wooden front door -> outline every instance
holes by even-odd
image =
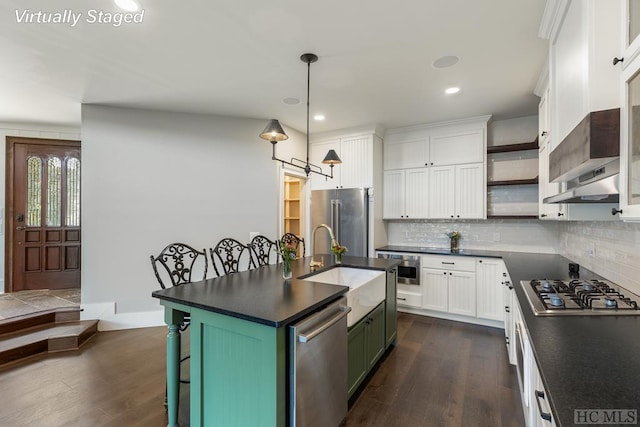
[[[51,140],[13,137],[7,137],[7,195],[6,210],[7,238],[6,242],[7,252],[5,277],[8,291],[45,289],[80,288],[80,141]]]

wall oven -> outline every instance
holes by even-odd
[[[377,257],[380,258],[400,260],[400,264],[397,269],[398,273],[398,284],[402,284],[420,286],[420,255],[415,255],[396,253],[382,252],[378,252]]]

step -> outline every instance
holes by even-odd
[[[37,326],[50,324],[58,322],[62,322],[76,320],[80,320],[80,307],[64,307],[40,311],[33,313],[8,318],[4,319],[0,319],[0,338],[7,334]]]
[[[71,320],[69,321],[53,322],[27,327],[0,335],[0,368],[28,360],[54,352],[77,350],[90,338],[97,333],[98,320]]]

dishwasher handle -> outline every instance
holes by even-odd
[[[345,306],[340,306],[338,312],[324,323],[317,328],[308,333],[302,334],[298,334],[297,338],[299,342],[304,343],[308,342],[339,321],[346,316],[352,311],[351,307]]]

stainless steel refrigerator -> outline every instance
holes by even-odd
[[[311,231],[320,224],[328,224],[333,230],[337,241],[348,248],[346,255],[368,257],[369,205],[368,191],[365,187],[357,189],[313,190],[311,198]],[[315,246],[315,253],[319,254],[323,253],[330,254],[330,238],[326,230],[320,229],[316,234],[318,241],[313,243],[313,234],[311,244]]]

